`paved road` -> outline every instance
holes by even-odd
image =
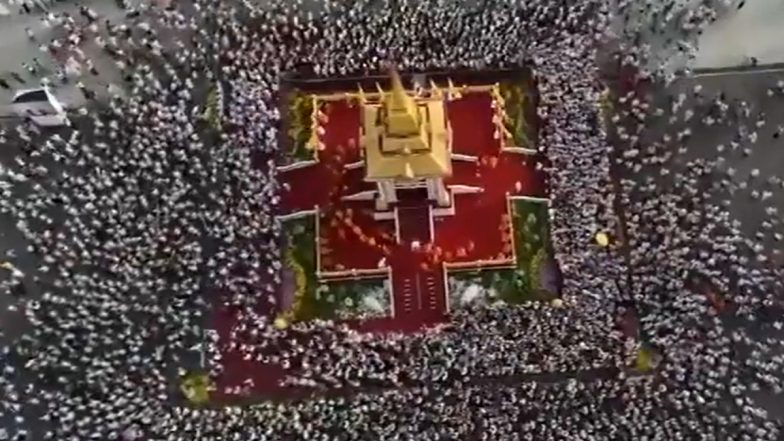
[[[41,13],[29,14],[19,14],[14,12],[10,15],[0,17],[0,74],[13,86],[17,88],[38,87],[41,76],[33,78],[22,67],[23,62],[30,64],[35,57],[49,70],[47,74],[52,84],[58,86],[54,91],[56,96],[69,107],[77,108],[84,104],[84,98],[75,86],[76,80],[71,81],[69,85],[59,85],[54,74],[56,67],[50,56],[39,49],[39,45],[61,35],[60,31],[46,26]],[[107,54],[102,54],[92,41],[82,44],[82,49],[94,62],[97,69],[101,73],[100,77],[95,77],[86,72],[81,79],[88,88],[101,92],[105,90],[110,81],[119,83],[119,74],[118,70]],[[116,25],[125,21],[125,12],[119,8],[113,0],[84,0],[80,2],[66,2],[54,4],[52,11],[56,13],[67,12],[78,17],[78,5],[88,6],[99,14],[101,24],[107,19]],[[6,116],[12,113],[9,106],[14,92],[0,88],[0,116]],[[9,77],[9,72],[16,72],[27,80],[27,84],[22,85]],[[35,41],[30,40],[26,34],[26,27],[35,33]],[[134,0],[130,4],[137,4],[142,0]]]
[[[0,261],[8,260],[26,274],[32,274],[34,269],[43,264],[40,256],[36,256],[26,250],[28,242],[15,226],[15,221],[8,213],[0,213]],[[18,312],[24,310],[24,300],[39,298],[43,291],[47,289],[45,285],[34,283],[30,280],[26,280],[27,295],[23,298],[16,298],[4,293],[0,293],[0,335],[0,344],[6,339],[10,341],[22,334],[27,328],[27,323],[23,315]],[[9,136],[9,141],[2,145],[0,149],[0,165],[5,169],[15,169],[15,157],[23,155],[20,142]],[[14,126],[21,122],[15,118],[0,119],[0,129],[5,129],[11,132]],[[68,129],[50,129],[40,133],[40,139],[44,139],[54,133],[59,133],[64,137],[68,137]],[[87,118],[74,117],[74,122],[85,127],[89,127]],[[53,171],[62,169],[54,164],[44,164]],[[7,256],[8,250],[14,250],[16,256],[12,257]],[[4,279],[8,276],[6,271],[2,271],[0,278]],[[4,181],[8,177],[0,177]]]
[[[784,62],[784,45],[780,44],[784,36],[784,3],[780,0],[746,0],[743,8],[720,19],[705,30],[699,41],[699,50],[695,63],[695,68],[720,67],[745,64],[750,56],[756,57],[761,64],[767,64]]]

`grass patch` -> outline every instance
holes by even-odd
[[[284,262],[287,268],[294,273],[295,283],[294,305],[289,313],[291,319],[298,320],[306,320],[317,316],[317,311],[311,299],[315,298],[317,288],[318,288],[316,251],[316,228],[317,216],[313,215],[287,221],[284,225],[286,244],[284,252]]]
[[[634,367],[637,371],[644,373],[648,373],[656,368],[661,360],[661,356],[654,348],[643,345],[638,351],[635,358]]]
[[[528,281],[528,290],[532,292],[539,290],[539,268],[546,256],[546,248],[549,243],[549,230],[548,207],[546,202],[542,202],[517,199],[511,201],[512,221],[514,237],[514,243],[517,262],[517,271],[526,273]]]
[[[180,386],[180,390],[184,397],[191,405],[198,406],[204,405],[208,403],[210,398],[210,389],[212,386],[210,378],[206,373],[196,372],[192,372],[182,377]]]
[[[315,158],[315,151],[307,146],[313,134],[312,127],[313,102],[312,95],[304,93],[302,90],[294,89],[288,96],[287,104],[288,120],[288,127],[287,134],[290,148],[286,153],[285,162],[290,163],[312,160]]]
[[[528,136],[528,125],[526,108],[529,100],[523,85],[517,82],[502,82],[499,87],[501,96],[504,100],[506,114],[505,125],[511,134],[515,147],[534,148]]]
[[[511,200],[515,252],[518,261],[515,268],[492,270],[479,270],[451,272],[450,277],[457,281],[468,282],[478,284],[487,290],[494,289],[497,294],[497,298],[511,304],[517,304],[550,297],[548,293],[541,291],[539,283],[539,268],[545,259],[549,242],[549,222],[546,202],[542,202],[523,200]]]

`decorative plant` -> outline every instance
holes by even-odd
[[[635,369],[641,372],[648,372],[656,368],[662,356],[653,348],[647,345],[643,344],[637,352],[635,360]]]
[[[291,248],[286,251],[286,266],[293,272],[294,276],[295,294],[293,304],[290,310],[293,318],[300,319],[303,311],[304,300],[307,290],[307,279],[304,268],[297,261]]]
[[[222,124],[222,117],[220,93],[218,85],[214,84],[210,88],[207,94],[204,113],[203,111],[202,117],[213,130],[221,130]]]
[[[209,393],[211,386],[211,382],[208,375],[206,373],[194,372],[184,376],[180,387],[181,391],[188,402],[194,405],[201,405],[206,404],[209,400]]]
[[[288,135],[292,148],[292,157],[303,160],[312,159],[314,155],[313,149],[308,146],[314,133],[313,120],[314,112],[313,97],[298,90],[291,94],[288,107],[289,119]]]
[[[531,146],[527,137],[527,124],[525,112],[525,102],[526,96],[521,85],[510,83],[502,83],[500,86],[500,92],[505,103],[506,117],[504,122],[507,128],[512,135],[514,143],[519,147],[526,147]]]

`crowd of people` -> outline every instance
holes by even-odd
[[[766,117],[749,115],[748,105],[702,94],[700,87],[677,94],[670,89],[685,81],[657,69],[665,51],[684,52],[705,21],[718,16],[708,0],[695,9],[641,2],[483,2],[477,5],[444,1],[269,2],[196,0],[162,8],[134,8],[122,26],[103,22],[93,13],[53,18],[67,32],[48,44],[71,76],[99,75],[86,53],[97,51],[119,67],[122,92],[91,100],[71,116],[71,127],[47,133],[26,122],[2,132],[3,143],[16,150],[0,171],[0,208],[26,245],[6,251],[2,285],[10,313],[25,317],[19,337],[3,340],[0,355],[0,440],[227,440],[346,439],[422,440],[705,439],[776,440],[782,438],[782,422],[753,401],[752,392],[781,393],[782,273],[770,257],[782,235],[772,195],[781,189],[777,176],[734,176],[731,153],[753,148]],[[274,327],[275,292],[281,281],[281,222],[275,216],[282,191],[276,168],[282,129],[281,77],[308,66],[319,77],[376,74],[392,61],[403,72],[530,66],[538,86],[539,149],[547,155],[553,249],[565,279],[561,303],[474,307],[453,313],[442,327],[406,335],[359,334],[345,325],[324,320]],[[252,405],[193,407],[179,400],[176,385],[180,370],[195,368],[194,354],[207,353],[205,367],[215,379],[222,374],[223,355],[234,350],[250,361],[283,366],[281,387],[309,391],[292,399],[259,397]],[[738,131],[716,157],[689,157],[690,124],[729,126]],[[757,235],[747,236],[727,209],[732,196],[745,192],[765,203],[765,223]],[[608,64],[632,69],[640,79],[630,91],[605,78],[601,51],[611,42],[621,42]],[[228,334],[217,337],[209,316],[218,305],[234,310],[238,319]],[[655,369],[631,370],[643,347],[662,359]],[[206,97],[216,92],[220,125],[204,119]],[[607,249],[593,242],[598,231],[619,237]],[[648,33],[672,36],[652,52]],[[605,114],[596,109],[603,95],[615,97]],[[624,332],[622,316],[636,322],[635,332]],[[670,18],[649,28],[646,21],[661,14]],[[655,137],[650,131],[658,124],[670,129]],[[647,95],[675,96],[664,104]],[[781,94],[781,85],[771,85],[771,94]]]

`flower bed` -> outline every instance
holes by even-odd
[[[511,134],[514,147],[530,148],[534,148],[527,135],[528,131],[527,117],[526,113],[527,97],[523,86],[515,82],[504,82],[500,84],[500,93],[504,101],[504,108],[506,113],[506,117],[504,122],[507,129]]]
[[[528,282],[527,289],[541,297],[541,289],[540,277],[542,270],[542,266],[547,260],[548,254],[547,250],[550,242],[550,229],[548,217],[548,206],[546,202],[517,199],[512,201],[511,206],[517,268],[517,272],[526,273]]]
[[[548,257],[547,249],[549,238],[548,208],[546,202],[532,201],[516,199],[511,202],[516,260],[516,268],[494,269],[450,272],[449,279],[450,304],[456,309],[475,302],[491,303],[498,300],[513,304],[552,297],[554,293],[544,292],[541,286],[540,279],[542,268]]]
[[[321,306],[319,309],[321,318],[353,319],[378,318],[391,315],[391,289],[388,279],[366,279],[323,283],[316,292],[317,300]]]
[[[294,297],[292,305],[283,315],[289,320],[307,320],[316,317],[317,313],[311,300],[315,297],[315,293],[318,286],[316,254],[316,216],[312,215],[286,221],[284,225],[286,242],[284,250],[284,261],[286,269],[292,273],[294,280],[293,286],[294,292]]]
[[[286,237],[286,245],[284,249],[284,264],[293,281],[286,289],[293,290],[293,299],[288,307],[280,316],[287,321],[305,321],[317,318],[326,319],[347,319],[381,317],[390,315],[390,305],[391,290],[387,279],[371,279],[340,281],[324,283],[318,281],[316,255],[316,217],[312,215],[286,221],[285,225]]]
[[[288,128],[287,132],[289,144],[289,150],[285,156],[284,161],[287,164],[303,161],[310,161],[315,159],[315,150],[312,145],[313,129],[313,97],[296,88],[288,95]]]

